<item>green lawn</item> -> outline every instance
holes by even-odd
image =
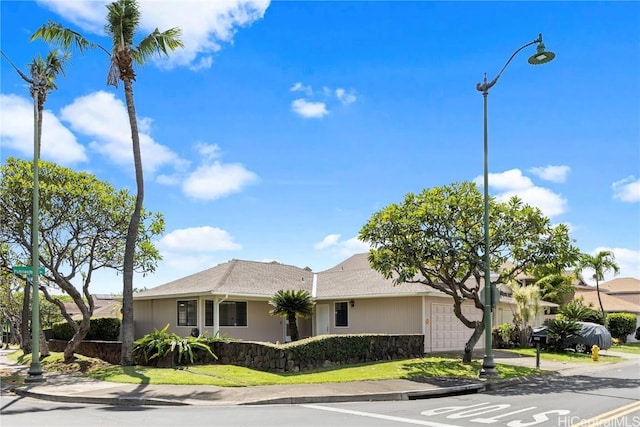
[[[544,349],[540,351],[540,359],[557,362],[588,363],[594,362],[590,354],[578,353],[573,352],[573,351],[559,352]],[[518,348],[516,349],[500,349],[498,351],[518,354],[522,356],[536,357],[536,348]],[[619,362],[625,360],[624,358],[600,354],[599,361],[608,362]]]
[[[640,354],[640,342],[635,342],[633,343],[619,344],[615,344],[610,350],[612,351],[629,353],[636,354]]]
[[[84,371],[87,376],[106,381],[125,383],[144,384],[212,385],[230,387],[237,387],[276,384],[304,384],[393,379],[402,379],[423,380],[449,378],[476,379],[481,366],[481,361],[477,360],[469,364],[463,364],[459,359],[439,357],[420,358],[405,360],[338,366],[296,373],[271,373],[230,365],[203,365],[191,366],[180,369],[154,368],[137,366],[125,367],[100,363],[95,366],[90,366],[94,360],[80,356],[74,364],[81,367],[77,370]],[[496,367],[502,379],[538,374],[539,370],[523,367],[500,364]],[[71,368],[61,363],[62,353],[54,353],[41,361],[44,370],[63,370]],[[21,363],[29,364],[30,357],[16,354],[10,356]]]

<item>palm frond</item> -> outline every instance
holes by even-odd
[[[180,28],[175,27],[162,32],[160,32],[157,28],[150,34],[145,37],[136,47],[132,52],[132,56],[138,64],[143,64],[154,55],[163,55],[168,56],[170,51],[185,47],[180,39],[182,33]]]
[[[30,65],[30,73],[33,79],[37,76],[44,79],[46,83],[44,90],[53,90],[57,89],[55,82],[56,78],[61,74],[64,75],[64,63],[71,58],[70,52],[66,52],[61,55],[57,49],[49,52],[44,60],[39,54],[36,58],[34,58]]]
[[[83,54],[85,50],[97,48],[102,50],[106,53],[110,52],[98,44],[90,41],[79,33],[68,28],[63,27],[61,24],[51,21],[49,21],[41,27],[30,37],[30,41],[40,39],[46,42],[55,44],[61,47],[65,50],[68,50],[73,47],[77,48]]]
[[[118,48],[129,48],[132,46],[135,33],[140,21],[140,13],[138,5],[135,0],[118,0],[106,6],[108,10],[107,23],[104,28],[112,37],[114,50]]]

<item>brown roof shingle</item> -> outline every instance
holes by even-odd
[[[312,287],[313,273],[307,270],[293,266],[272,262],[258,262],[235,259],[217,266],[145,291],[135,294],[135,299],[147,299],[161,296],[210,294],[215,295],[237,295],[263,297],[270,297],[279,290],[283,289],[306,290],[311,293]]]

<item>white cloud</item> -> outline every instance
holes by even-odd
[[[0,142],[3,147],[14,149],[29,158],[33,158],[34,150],[34,128],[33,101],[29,98],[13,95],[0,94],[0,110],[2,114],[0,118]],[[41,158],[65,165],[88,161],[84,146],[78,143],[72,132],[64,126],[50,110],[43,110],[42,125]]]
[[[207,68],[212,64],[211,54],[220,51],[222,43],[231,43],[238,28],[249,26],[263,17],[271,0],[184,1],[174,0],[161,1],[153,0],[139,0],[141,15],[141,34],[146,34],[157,28],[161,31],[178,26],[182,31],[182,40],[185,47],[172,52],[169,58],[158,60],[167,66],[189,66],[194,69]],[[39,3],[76,25],[83,31],[103,35],[106,15],[105,5],[109,1],[85,0],[39,0]]]
[[[228,250],[241,250],[241,245],[233,241],[233,237],[226,231],[216,227],[206,226],[181,229],[177,229],[166,235],[159,241],[158,247],[165,251],[189,253],[204,253]]]
[[[213,200],[241,191],[243,187],[257,180],[257,175],[247,169],[240,163],[224,164],[217,160],[212,163],[206,163],[201,165],[186,178],[182,185],[183,192],[194,199]]]
[[[629,176],[629,177],[613,183],[612,186],[614,194],[612,198],[620,200],[624,202],[640,202],[640,179],[636,179],[634,176]]]
[[[545,167],[539,167],[531,168],[529,171],[541,178],[548,181],[560,183],[564,183],[568,174],[570,171],[570,166],[554,166],[550,165]]]
[[[299,98],[292,102],[292,110],[297,114],[303,117],[308,118],[320,118],[328,114],[328,111],[324,102],[312,102],[307,100],[303,98]]]
[[[335,94],[339,101],[344,105],[348,105],[356,101],[356,97],[354,89],[349,91],[350,92],[346,92],[346,90],[342,88],[339,88],[335,90]]]
[[[307,96],[311,96],[313,95],[313,91],[311,86],[305,86],[300,82],[295,82],[290,89],[291,92],[302,92],[306,94]]]
[[[523,175],[519,169],[513,169],[501,173],[489,174],[489,186],[500,191],[495,195],[496,199],[503,202],[514,196],[518,196],[525,203],[538,208],[547,216],[551,218],[566,212],[568,204],[565,198],[547,188],[536,186],[531,179]],[[483,176],[474,178],[474,182],[481,186],[483,182]]]
[[[215,227],[204,226],[181,229],[177,229],[166,235],[158,242],[157,246],[163,257],[160,266],[163,272],[163,277],[166,276],[165,282],[195,272],[212,267],[220,262],[216,257],[216,252],[241,250],[242,246],[234,241],[233,236],[225,230]],[[145,281],[138,278],[138,282]]]
[[[337,256],[345,258],[358,253],[366,252],[372,247],[367,243],[363,242],[356,237],[354,237],[345,241],[340,241],[341,234],[328,234],[322,241],[315,244],[314,247],[317,250],[328,250]]]
[[[601,251],[611,251],[614,255],[616,264],[619,266],[620,271],[618,275],[615,275],[611,272],[606,273],[604,281],[608,281],[617,278],[632,277],[640,279],[640,251],[624,248],[618,248],[598,247],[589,254],[594,255]],[[592,278],[593,274],[593,270],[585,269],[581,275],[588,284],[595,284],[595,280]]]
[[[341,236],[340,234],[328,234],[322,241],[317,243],[314,245],[314,249],[320,250],[323,249],[333,246],[337,244]]]
[[[91,149],[105,156],[112,162],[118,165],[132,167],[133,163],[133,155],[131,145],[131,135],[126,107],[122,101],[118,99],[111,93],[103,91],[98,91],[82,97],[76,98],[72,103],[61,110],[61,118],[70,124],[71,129],[93,139],[89,145]],[[163,165],[170,164],[180,168],[181,159],[166,146],[156,143],[149,134],[152,121],[147,118],[138,118],[139,133],[142,156],[145,172],[152,174]]]

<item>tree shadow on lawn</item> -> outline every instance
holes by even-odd
[[[441,358],[435,359],[426,358],[420,362],[408,364],[402,367],[406,372],[405,378],[415,382],[426,383],[439,386],[449,386],[453,384],[475,384],[484,382],[477,377],[483,363],[477,359],[468,364],[464,363],[459,359],[445,359]],[[498,364],[496,367],[501,376],[505,376],[513,378],[519,378],[534,375],[541,375],[540,371],[525,367]]]

